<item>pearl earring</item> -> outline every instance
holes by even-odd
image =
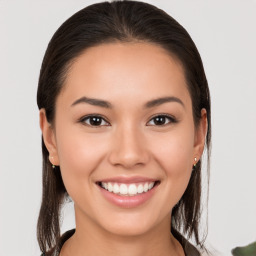
[[[54,170],[56,166],[53,164],[52,163],[52,167]],[[49,157],[53,160],[54,157],[52,156]]]
[[[194,167],[196,167],[197,160],[196,156],[194,159],[195,163],[194,162]]]

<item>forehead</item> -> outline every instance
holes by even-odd
[[[188,92],[183,68],[179,61],[164,49],[162,47],[148,43],[137,43],[110,43],[100,45],[86,49],[73,63],[69,70],[64,84],[64,88],[61,93],[63,97],[74,100],[78,97],[84,96],[102,98],[119,98],[126,97],[134,100],[138,99],[142,100],[148,97],[155,98],[153,97],[173,96],[178,96],[190,101],[189,93]]]

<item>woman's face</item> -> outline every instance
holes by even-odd
[[[197,130],[194,125],[191,99],[187,87],[182,66],[179,62],[160,47],[149,43],[112,43],[98,46],[88,49],[76,59],[68,73],[64,86],[56,102],[56,113],[53,131],[46,121],[44,111],[41,111],[41,125],[46,145],[52,157],[51,162],[56,165],[60,165],[61,172],[66,189],[74,202],[77,224],[86,225],[88,230],[92,227],[96,227],[113,234],[124,235],[138,235],[162,227],[169,230],[170,218],[172,209],[182,196],[189,182],[195,157],[199,159],[203,150],[206,127],[206,121],[200,123]],[[201,112],[205,120],[205,113]]]

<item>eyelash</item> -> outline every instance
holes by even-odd
[[[83,117],[78,121],[88,126],[94,127],[97,128],[103,126],[110,126],[110,123],[107,121],[100,115],[94,114],[90,114],[92,115],[88,115]],[[92,121],[93,121],[93,118],[98,118],[97,122],[99,119],[101,124],[103,120],[106,124],[102,125],[95,125],[91,124],[90,121]],[[88,121],[90,122],[88,123],[86,123],[86,121]]]
[[[78,121],[88,126],[94,127],[97,128],[104,126],[110,126],[110,123],[107,121],[100,115],[95,114],[91,114],[83,117]],[[147,126],[165,126],[172,123],[176,123],[178,122],[177,119],[170,115],[166,114],[158,114],[152,117],[151,118],[149,122],[147,122]],[[164,123],[162,124],[157,125],[155,122],[156,120],[157,122],[157,118],[164,118]],[[101,123],[98,125],[92,124],[93,118],[94,118],[96,122]],[[154,123],[155,124],[148,124],[153,121]],[[103,120],[106,124],[102,125]],[[166,123],[167,119],[169,121]],[[96,117],[97,119],[97,120],[95,119]],[[88,124],[87,122],[88,120]]]
[[[156,125],[157,124],[147,125],[150,126],[165,126],[169,124],[177,123],[178,122],[176,118],[170,115],[166,114],[158,114],[154,116],[153,116],[148,123],[153,121],[154,120],[156,121],[157,118],[164,118],[165,120],[164,124]],[[170,120],[166,123],[166,119]]]

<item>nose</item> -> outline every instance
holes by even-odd
[[[109,160],[111,164],[117,166],[121,166],[126,169],[131,169],[139,165],[145,165],[149,160],[149,153],[147,149],[146,142],[142,132],[135,128],[130,126],[131,127],[120,128],[113,134],[112,139],[111,146],[111,150],[109,156]]]

